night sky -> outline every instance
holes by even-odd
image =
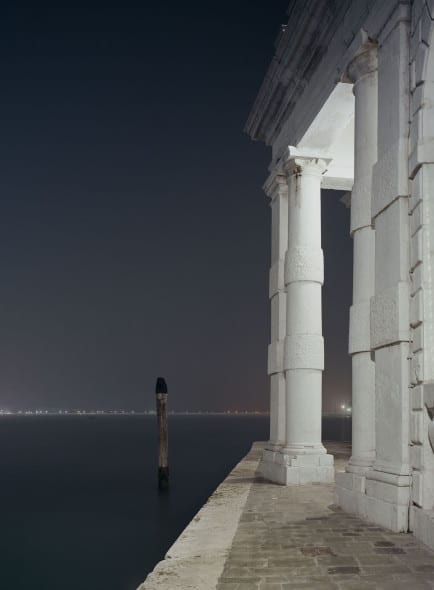
[[[271,150],[245,136],[243,127],[269,63],[280,24],[286,21],[287,0],[223,0],[215,3],[170,1],[162,2],[123,2],[116,5],[34,4],[3,3],[0,24],[1,143],[0,148],[0,408],[102,408],[149,409],[154,407],[154,384],[158,374],[167,377],[172,410],[268,409],[267,347],[269,339],[268,273],[270,254],[270,210],[261,186],[266,179]],[[350,364],[347,352],[348,309],[351,299],[352,244],[349,235],[349,211],[339,202],[340,192],[323,192],[323,243],[325,252],[324,333],[326,338],[325,407],[350,396]]]

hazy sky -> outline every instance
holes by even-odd
[[[75,4],[2,4],[0,45],[1,99],[0,190],[0,407],[153,408],[154,386],[157,375],[166,376],[172,409],[265,409],[269,406],[266,359],[269,336],[268,270],[270,253],[269,206],[261,188],[267,174],[270,150],[242,133],[247,116],[273,54],[273,42],[285,18],[287,0],[224,0],[214,3],[169,1],[163,2],[123,2],[114,6],[89,2],[84,9]],[[330,400],[350,395],[350,377],[347,353],[348,307],[351,297],[351,245],[348,213],[334,192],[323,194],[324,241],[327,283],[324,289],[324,328],[326,341],[325,397]]]

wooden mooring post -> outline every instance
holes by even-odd
[[[169,475],[168,452],[168,428],[167,405],[168,395],[167,386],[164,378],[158,376],[156,384],[157,419],[158,423],[159,458],[158,471],[158,483],[159,489],[167,489],[169,486]]]

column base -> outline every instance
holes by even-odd
[[[423,543],[432,549],[434,549],[434,511],[423,509],[415,505],[410,507],[410,529],[416,538],[420,539]]]
[[[365,458],[355,457],[351,457],[348,463],[345,468],[345,472],[356,474],[361,476],[365,476],[368,472],[372,470],[375,462],[375,457]]]
[[[372,471],[375,460],[373,453],[366,453],[366,456],[352,456],[345,467],[345,471],[336,473],[336,488],[335,492],[336,502],[344,511],[351,513],[365,519],[368,519],[368,515],[366,491],[366,476]]]
[[[346,471],[336,473],[336,487],[335,492],[336,498],[336,502],[344,511],[358,516],[367,519],[367,508],[365,488],[366,478],[364,473],[360,474],[349,471],[349,466],[347,466]]]
[[[336,473],[336,503],[345,511],[351,513],[395,532],[408,532],[409,524],[410,480],[409,476],[396,475],[371,469],[363,474],[348,471]]]
[[[410,476],[406,475],[400,475],[379,471],[374,469],[367,474],[366,479],[366,488],[367,518],[371,521],[395,532],[408,532],[409,528],[410,483]]]
[[[279,451],[271,451],[265,448],[259,467],[258,472],[260,476],[269,481],[283,485],[299,485],[311,483],[330,483],[334,481],[334,469],[333,465],[334,461],[333,455],[323,454],[312,454],[288,455],[283,449]]]

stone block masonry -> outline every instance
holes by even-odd
[[[434,0],[365,0],[333,2],[290,0],[289,19],[275,44],[275,54],[247,121],[246,130],[250,137],[271,147],[269,171],[283,183],[286,176],[288,188],[288,227],[272,223],[272,243],[287,235],[287,250],[282,274],[284,241],[280,240],[279,265],[273,258],[271,276],[280,276],[279,298],[272,302],[273,325],[279,327],[279,339],[273,338],[269,353],[271,434],[260,471],[267,480],[288,485],[328,481],[329,473],[321,458],[321,435],[318,418],[321,414],[321,373],[323,366],[321,316],[322,257],[319,221],[321,189],[349,191],[344,202],[351,207],[350,233],[354,244],[353,299],[350,311],[349,352],[352,358],[352,458],[337,479],[337,502],[344,510],[396,532],[411,531],[434,550]],[[322,162],[314,184],[311,164]],[[327,198],[322,198],[322,206],[327,208]]]

